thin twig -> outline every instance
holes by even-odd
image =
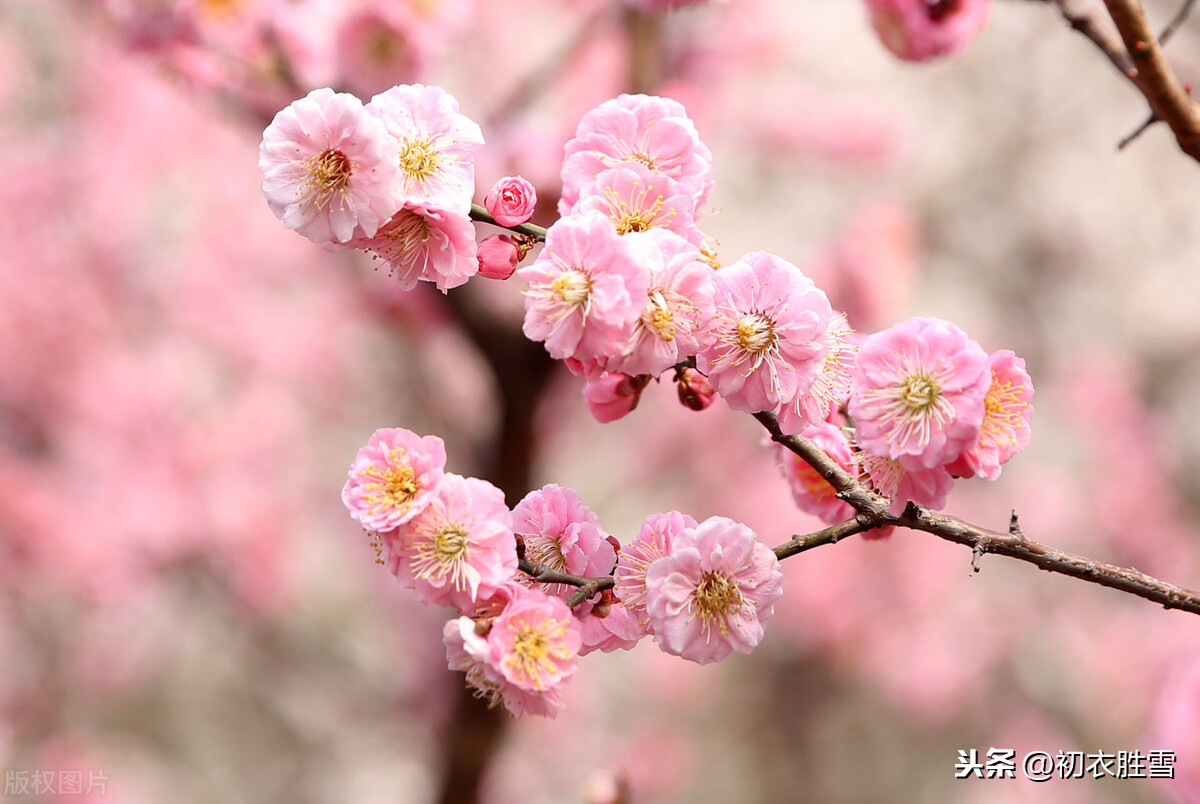
[[[1176,14],[1158,36],[1159,43],[1164,46],[1186,19],[1190,13],[1194,4],[1195,0],[1184,0]]]
[[[545,241],[547,229],[543,227],[528,223],[507,227],[500,224],[491,216],[483,206],[473,203],[469,214],[472,220],[486,223],[518,233],[532,237],[539,241]]]
[[[1130,144],[1152,125],[1160,120],[1156,113],[1152,113],[1135,129],[1124,137],[1118,142],[1117,149],[1122,150]]]

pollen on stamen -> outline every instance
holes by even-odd
[[[339,150],[327,149],[312,157],[305,164],[306,176],[301,200],[320,209],[325,207],[335,195],[344,196],[352,171],[350,159]]]
[[[421,180],[433,175],[440,167],[440,154],[429,137],[422,139],[402,142],[399,163],[402,170],[414,179]]]

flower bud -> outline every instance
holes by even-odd
[[[535,208],[537,199],[534,187],[524,177],[502,177],[492,188],[485,197],[484,206],[497,223],[507,227],[516,226],[529,221]]]
[[[685,368],[676,375],[677,389],[681,403],[692,410],[701,411],[710,406],[716,397],[716,392],[707,377],[695,369]]]
[[[605,372],[593,380],[589,380],[583,391],[585,402],[589,410],[599,423],[607,423],[623,417],[636,408],[642,391],[649,379],[648,375],[631,376],[626,374]]]
[[[513,238],[505,235],[493,235],[484,239],[478,247],[479,275],[492,279],[504,280],[509,278],[514,272],[522,256],[521,247]]]

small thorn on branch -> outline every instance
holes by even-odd
[[[981,570],[979,562],[986,551],[981,541],[974,545],[972,549],[972,559],[971,566],[973,574],[978,574]]]
[[[1160,119],[1157,114],[1152,112],[1145,121],[1138,126],[1135,130],[1121,139],[1118,143],[1117,150],[1122,150],[1137,138],[1152,125]]]
[[[1014,508],[1011,513],[1008,531],[1011,535],[1015,536],[1023,541],[1027,540],[1020,526],[1018,514]]]

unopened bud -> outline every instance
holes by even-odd
[[[512,276],[520,260],[523,256],[520,244],[510,236],[504,235],[494,235],[486,238],[479,244],[478,249],[479,275],[492,279],[505,280]]]
[[[678,393],[681,403],[692,410],[701,411],[710,406],[716,398],[716,392],[707,377],[695,369],[685,368],[676,375]]]

